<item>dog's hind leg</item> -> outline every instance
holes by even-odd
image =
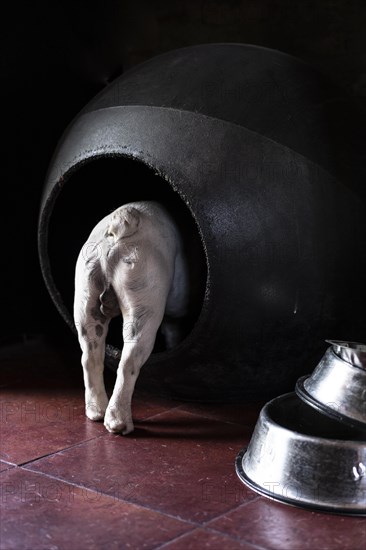
[[[100,289],[89,279],[87,287],[84,285],[77,286],[75,294],[74,309],[74,318],[82,354],[81,364],[82,363],[85,388],[85,411],[88,418],[94,421],[103,420],[108,401],[108,398],[105,390],[103,374],[104,369],[105,341],[111,316],[103,308],[103,296],[105,292],[100,294]]]
[[[86,415],[90,420],[97,421],[103,419],[108,402],[108,398],[105,389],[103,375],[104,368],[105,340],[108,329],[109,319],[99,320],[94,319],[89,312],[80,323],[76,321],[79,341],[82,352],[82,356],[81,361],[83,369],[83,374],[85,389],[85,411]]]
[[[105,416],[104,423],[108,431],[125,435],[129,433],[134,429],[132,417],[131,403],[136,381],[139,375],[141,367],[146,362],[152,351],[155,343],[156,333],[162,321],[163,311],[153,313],[149,310],[143,308],[139,311],[133,310],[129,313],[123,312],[123,330],[124,344],[121,359],[118,367],[116,380],[113,393],[111,398]]]

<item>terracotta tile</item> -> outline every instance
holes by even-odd
[[[11,352],[0,350],[2,395],[0,402],[0,424],[3,452],[0,456],[2,521],[1,547],[8,549],[95,548],[103,550],[125,547],[152,548],[162,545],[166,548],[220,548],[304,550],[316,548],[331,550],[358,550],[366,547],[366,524],[364,519],[314,513],[276,503],[260,497],[245,487],[235,476],[234,462],[237,452],[247,444],[262,404],[238,405],[213,405],[183,404],[136,391],[132,407],[137,431],[125,438],[107,434],[102,424],[94,424],[84,417],[82,376],[78,351],[60,353],[46,346],[31,344]],[[45,455],[50,455],[22,468],[15,468],[12,462],[21,464]],[[115,376],[106,369],[107,386],[112,389]],[[179,518],[195,522],[189,525]],[[204,527],[191,530],[202,523]]]
[[[257,500],[246,505],[241,506],[229,513],[209,523],[210,528],[252,544],[261,546],[267,549],[276,550],[312,550],[316,548],[331,550],[360,550],[366,548],[366,522],[364,518],[347,517],[313,512],[281,504],[261,497]]]
[[[84,415],[84,390],[79,356],[73,355],[68,364],[62,354],[56,350],[43,345],[36,341],[16,347],[0,350],[2,365],[2,391],[0,401],[0,429],[2,437],[0,452],[0,459],[18,464],[22,464],[78,443],[106,433],[103,425],[90,422]],[[133,402],[133,413],[136,420],[144,419],[180,405],[142,392],[137,392]],[[112,388],[116,376],[106,368],[107,385]]]
[[[80,388],[64,390],[60,386],[35,389],[25,389],[22,384],[9,388],[4,388],[1,395],[0,404],[0,427],[1,437],[0,458],[5,461],[20,464],[30,461],[105,433],[103,425],[99,423],[94,423],[85,418],[84,412],[83,393]]]
[[[223,421],[236,423],[245,426],[254,426],[258,418],[260,411],[264,404],[265,403],[233,404],[202,404],[189,403],[181,405],[180,409],[200,415],[204,417]]]
[[[31,469],[44,472],[61,479],[94,488],[99,491],[198,523],[204,522],[257,496],[237,479],[234,467],[235,456],[249,436],[248,431],[235,424],[217,422],[181,411],[171,410],[138,425],[134,433],[127,437],[109,434],[103,437],[38,461],[27,466]]]
[[[222,550],[256,550],[253,546],[219,533],[210,531],[206,529],[200,528],[182,536],[175,540],[164,545],[164,550],[195,550],[199,549]]]
[[[80,359],[80,353],[77,348],[66,354],[65,350],[51,347],[39,339],[28,342],[23,345],[0,349],[1,370],[0,375],[0,387],[7,389],[16,388],[20,400],[22,397],[20,390],[29,392],[33,390],[53,393],[57,392],[66,397],[69,392],[82,398],[84,389]],[[133,399],[134,415],[137,420],[148,418],[171,408],[175,408],[181,404],[140,390],[137,388]],[[106,366],[105,377],[107,392],[111,395],[115,380],[115,374]]]
[[[191,525],[181,521],[135,505],[119,501],[113,498],[70,485],[45,476],[18,468],[0,474],[1,500],[1,547],[7,550],[56,549],[118,550],[122,548],[145,549],[153,549],[192,529]]]
[[[134,422],[137,423],[160,414],[166,411],[175,409],[179,407],[180,403],[158,396],[137,390],[133,397],[132,406]]]
[[[84,416],[84,391],[80,375],[80,381],[71,381],[63,375],[63,380],[43,378],[21,381],[9,387],[3,387],[0,400],[0,430],[1,434],[0,459],[20,464],[27,462],[100,435],[107,433],[102,423],[93,423]],[[133,414],[136,422],[163,412],[168,408],[178,406],[147,394],[139,394],[133,401]]]

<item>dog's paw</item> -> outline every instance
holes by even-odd
[[[99,421],[103,420],[108,404],[108,398],[106,394],[97,398],[86,398],[85,405],[85,413],[88,418],[93,421]]]
[[[134,430],[134,427],[132,419],[130,415],[124,415],[114,408],[108,406],[104,419],[104,425],[107,430],[112,433],[122,433],[122,435],[126,435],[130,433]]]

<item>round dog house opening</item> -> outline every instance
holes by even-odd
[[[72,318],[73,305],[75,264],[79,253],[94,226],[105,216],[123,204],[139,201],[156,201],[163,205],[172,216],[182,238],[189,268],[189,310],[180,327],[180,336],[183,341],[192,330],[201,312],[206,287],[207,271],[205,255],[197,224],[184,201],[168,182],[151,168],[136,160],[123,156],[97,158],[82,165],[72,173],[64,184],[55,202],[49,221],[48,248],[48,257],[53,281],[67,310]],[[107,339],[108,345],[120,350],[123,344],[121,318],[115,318],[111,322]],[[164,339],[158,331],[154,352],[166,352]]]
[[[349,168],[362,165],[354,161],[353,148],[342,145],[353,140],[338,122],[338,106],[343,104],[334,90],[300,61],[275,51],[245,45],[211,44],[165,53],[125,73],[91,101],[65,131],[50,166],[42,200],[38,235],[41,267],[49,291],[61,314],[71,327],[75,260],[90,231],[101,218],[127,202],[146,200],[160,201],[174,217],[186,244],[191,271],[190,282],[193,294],[190,319],[181,343],[171,350],[164,350],[160,338],[138,381],[172,397],[205,401],[241,401],[254,397],[267,398],[292,389],[298,377],[324,353],[324,338],[337,337],[358,341],[364,326],[364,256],[359,253],[364,245],[365,225],[364,204],[354,191],[356,178]],[[110,333],[106,362],[117,366],[122,337],[119,323]],[[342,259],[346,250],[353,263],[352,271]]]

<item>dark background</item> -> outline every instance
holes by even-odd
[[[2,95],[3,160],[6,172],[2,174],[1,259],[2,283],[1,288],[2,322],[0,345],[22,341],[38,334],[63,334],[67,332],[45,289],[39,269],[36,240],[38,210],[44,178],[53,152],[64,129],[87,101],[123,71],[152,56],[174,48],[208,42],[244,42],[274,48],[297,56],[309,62],[331,78],[364,106],[366,102],[366,4],[363,0],[322,0],[318,1],[264,0],[171,0],[136,0],[96,2],[27,2],[23,0],[2,11]]]

